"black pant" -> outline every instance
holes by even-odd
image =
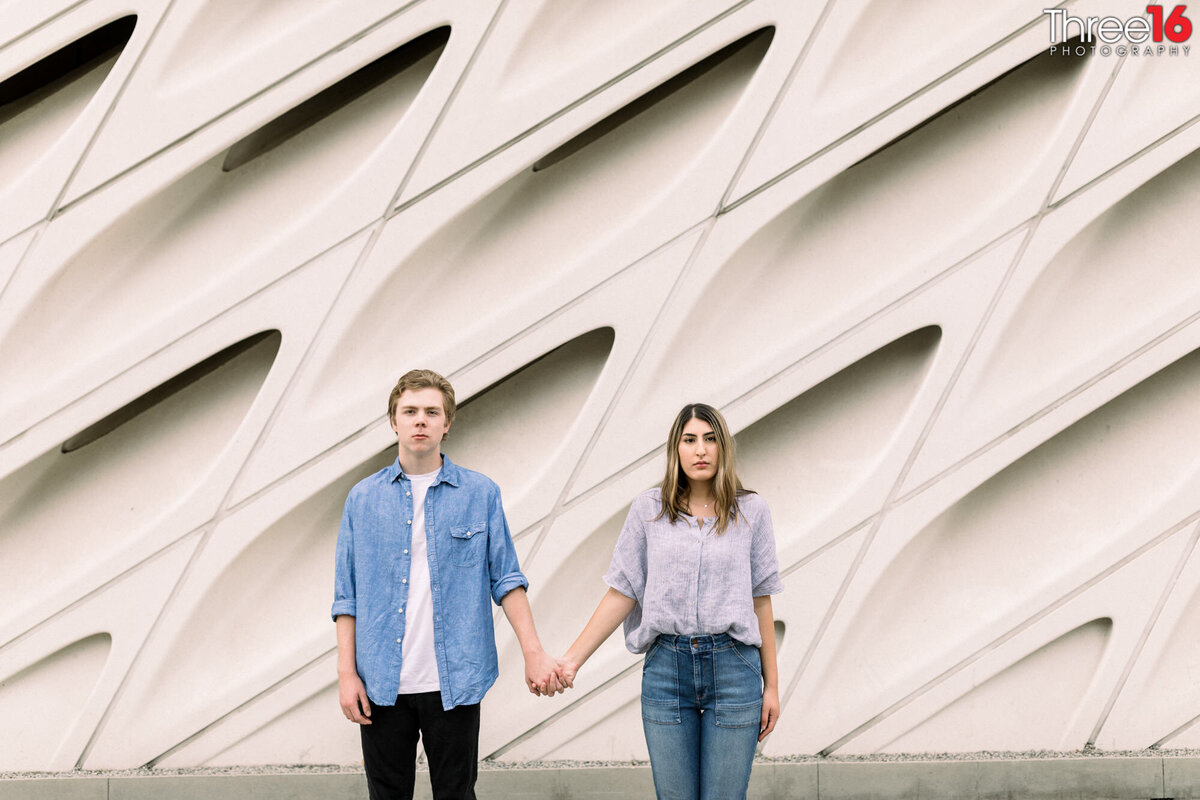
[[[399,695],[395,706],[371,705],[371,724],[359,726],[370,800],[412,800],[414,792],[416,745],[420,735],[427,758],[434,800],[475,800],[474,788],[477,772],[480,708],[479,704],[456,707],[448,711],[443,710],[440,692]]]

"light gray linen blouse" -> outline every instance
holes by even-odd
[[[655,519],[662,507],[660,489],[654,488],[641,493],[633,502],[615,547],[610,567],[603,579],[607,585],[638,602],[623,623],[627,649],[635,653],[645,653],[659,634],[727,634],[746,645],[761,646],[761,636],[753,606],[753,597],[780,593],[783,588],[779,573],[770,512],[764,499],[750,492],[738,498],[740,513],[719,536],[713,520],[698,525],[696,517],[684,516],[672,525],[666,517]]]

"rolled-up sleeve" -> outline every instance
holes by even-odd
[[[340,615],[357,616],[354,565],[353,521],[351,508],[352,496],[346,500],[337,538],[334,577],[334,599],[331,611],[331,615],[334,620]]]
[[[492,599],[496,605],[500,605],[502,598],[511,591],[519,587],[529,588],[529,581],[521,571],[515,548],[503,509],[500,491],[497,486],[492,493],[489,505],[488,534],[488,561]]]
[[[613,553],[609,569],[603,577],[605,583],[622,594],[641,603],[645,590],[647,575],[646,529],[644,517],[645,513],[644,504],[639,497],[633,504],[627,516]]]
[[[768,506],[764,502],[759,504],[758,512],[752,524],[751,555],[751,569],[752,597],[758,597],[780,593],[784,588],[779,572],[777,555],[771,515]]]

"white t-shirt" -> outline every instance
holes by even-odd
[[[428,489],[435,481],[438,471],[421,475],[408,475],[412,486],[413,514],[410,554],[411,558],[408,580],[408,599],[403,612],[406,622],[402,645],[402,658],[399,693],[406,694],[440,691],[440,684],[434,645],[433,608],[425,529],[425,497]]]

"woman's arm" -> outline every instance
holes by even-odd
[[[580,635],[567,651],[561,660],[563,675],[568,687],[573,687],[573,680],[579,669],[603,642],[610,636],[633,609],[636,604],[635,600],[610,587],[600,601],[596,609]]]
[[[764,686],[759,741],[765,738],[774,728],[780,714],[780,709],[775,632],[772,604],[770,594],[753,598],[754,611],[757,617],[762,641],[760,650],[762,671]]]

